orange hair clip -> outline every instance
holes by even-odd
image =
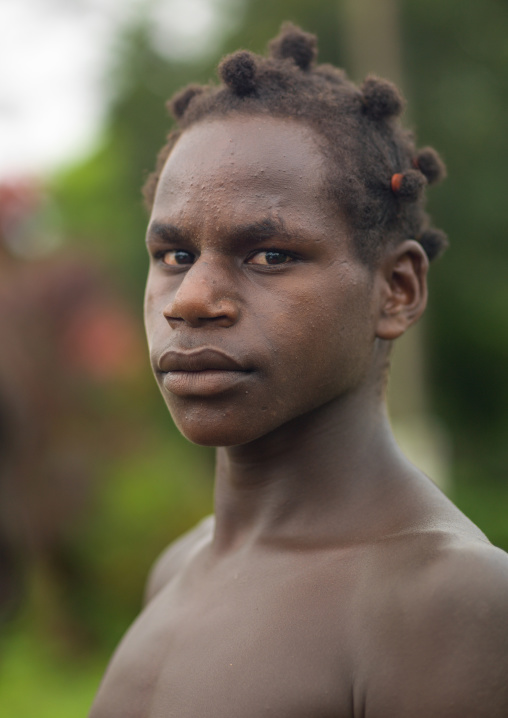
[[[392,176],[391,181],[391,187],[392,191],[396,193],[400,190],[402,182],[404,175],[401,173],[397,173]]]

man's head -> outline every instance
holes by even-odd
[[[153,208],[147,235],[151,263],[147,286],[145,316],[153,367],[164,397],[179,428],[190,439],[201,444],[228,445],[249,442],[328,403],[363,393],[378,397],[380,380],[387,357],[386,347],[421,315],[425,305],[425,277],[428,261],[422,243],[392,233],[384,243],[368,244],[376,236],[385,237],[377,226],[363,230],[369,241],[361,243],[352,226],[354,216],[370,216],[365,204],[355,201],[351,186],[360,191],[355,152],[364,153],[359,134],[339,135],[335,171],[322,130],[297,114],[245,109],[256,98],[223,89],[187,103],[183,130],[174,137],[152,185]],[[356,92],[347,84],[344,96],[355,107],[355,122],[379,124],[380,135],[397,132],[392,119],[365,117]],[[418,201],[402,201],[394,187],[389,202],[398,202],[399,223],[416,221]],[[398,164],[402,194],[418,172]],[[287,74],[311,72],[291,60],[281,61]],[[342,86],[330,70],[320,70],[326,81]],[[224,100],[238,107],[217,111],[221,91]],[[354,124],[345,111],[339,118],[342,129]]]
[[[343,71],[328,65],[316,65],[316,38],[287,23],[278,37],[270,43],[270,54],[267,59],[242,50],[224,59],[218,69],[223,83],[218,86],[189,86],[174,96],[168,104],[180,127],[170,134],[166,146],[161,150],[155,172],[149,177],[144,190],[147,204],[151,209],[161,170],[179,136],[191,126],[207,119],[241,114],[249,116],[262,115],[291,118],[312,128],[315,132],[327,161],[327,180],[322,190],[337,213],[347,220],[359,257],[369,264],[375,263],[385,246],[411,238],[420,243],[431,261],[447,246],[446,237],[441,231],[431,228],[424,206],[424,188],[444,178],[445,168],[435,151],[429,148],[417,151],[411,134],[402,128],[398,119],[404,104],[398,90],[389,82],[369,76],[360,88],[347,79]]]

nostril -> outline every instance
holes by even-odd
[[[235,302],[229,299],[226,303],[222,301],[216,304],[212,302],[205,303],[196,301],[188,302],[178,302],[174,301],[165,308],[162,313],[169,325],[173,327],[183,324],[191,326],[202,326],[227,327],[235,324],[239,316],[238,308]]]
[[[183,324],[193,327],[203,327],[226,328],[233,325],[237,321],[235,317],[229,314],[222,314],[215,316],[194,316],[188,315],[184,317],[166,317],[168,323],[174,327]]]
[[[201,321],[206,324],[210,324],[214,326],[225,328],[233,325],[236,321],[236,317],[234,318],[229,314],[222,314],[222,315],[214,317],[201,318]]]
[[[176,317],[163,313],[163,314],[166,319],[170,324],[175,323],[183,322],[184,320],[180,317]]]

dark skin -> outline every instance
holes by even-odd
[[[421,246],[410,240],[388,248],[373,269],[356,258],[346,222],[322,199],[326,163],[312,130],[294,120],[236,116],[200,122],[185,132],[170,155],[161,178],[147,235],[150,260],[145,316],[152,363],[162,394],[180,431],[194,443],[217,446],[215,514],[169,548],[151,572],[145,608],[114,655],[91,712],[91,718],[260,718],[359,718],[505,718],[508,714],[508,559],[399,452],[386,417],[383,388],[390,343],[414,323],[425,309],[427,261]]]

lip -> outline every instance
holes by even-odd
[[[238,360],[223,352],[209,347],[205,347],[190,351],[167,350],[160,357],[158,363],[159,372],[163,374],[163,385],[166,390],[177,396],[210,396],[232,389],[241,382],[245,381],[252,371],[245,368]]]
[[[167,350],[160,357],[158,363],[159,370],[163,372],[201,372],[214,370],[217,371],[230,371],[237,372],[247,371],[239,361],[217,349],[206,347],[201,348],[189,351]]]

